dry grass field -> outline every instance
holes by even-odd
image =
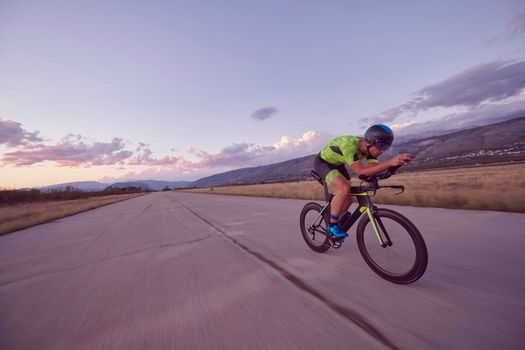
[[[417,206],[501,211],[525,213],[525,164],[512,164],[510,165],[484,166],[476,167],[413,172],[397,174],[389,179],[381,182],[381,184],[401,184],[405,186],[405,193],[395,196],[395,190],[387,189],[379,190],[374,200],[375,203]],[[213,188],[189,189],[182,191],[206,193],[269,197],[320,200],[324,198],[322,187],[315,181],[301,181],[298,182],[217,187]],[[352,178],[352,185],[359,185],[360,181],[356,178]]]
[[[10,206],[4,206],[0,207],[0,235],[19,230],[75,214],[120,201],[133,198],[144,194],[141,193],[137,194],[131,194],[115,195],[74,200],[29,203]]]

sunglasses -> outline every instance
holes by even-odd
[[[385,151],[390,148],[391,145],[380,140],[374,140],[373,145],[374,146],[379,149],[383,151]]]

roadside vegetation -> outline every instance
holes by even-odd
[[[14,205],[6,205],[0,206],[0,235],[30,227],[82,212],[86,211],[117,202],[133,198],[143,195],[145,193],[123,193],[125,194],[98,196],[88,198],[65,200],[57,200],[35,201],[31,203],[25,203]]]
[[[405,186],[405,193],[396,196],[394,190],[388,189],[378,190],[374,203],[428,207],[435,207],[465,209],[503,211],[525,213],[525,164],[512,164],[510,165],[482,166],[474,167],[423,171],[403,172],[379,183],[388,184],[401,184]],[[180,191],[203,193],[299,199],[324,200],[323,188],[317,181],[297,181],[293,182],[247,185],[242,185],[207,188],[185,189]],[[361,181],[353,177],[351,185],[359,185]]]
[[[96,197],[137,193],[144,192],[142,189],[134,187],[120,188],[108,187],[101,191],[82,191],[70,186],[68,186],[63,189],[44,191],[34,188],[35,189],[18,190],[0,189],[0,207],[7,205],[13,205],[23,203],[58,201],[82,199]]]

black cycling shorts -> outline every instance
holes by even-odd
[[[321,176],[324,181],[328,184],[338,175],[342,175],[350,182],[350,176],[344,164],[339,165],[337,166],[327,162],[321,158],[320,154],[318,154],[315,159],[314,164],[314,168],[317,173]]]

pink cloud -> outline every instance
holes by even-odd
[[[284,136],[271,146],[258,145],[249,143],[235,143],[225,147],[217,153],[211,153],[191,147],[186,147],[186,152],[197,158],[195,162],[188,161],[183,157],[169,157],[153,158],[147,145],[142,145],[137,148],[137,155],[127,163],[131,165],[147,165],[146,169],[129,172],[120,177],[104,178],[100,181],[109,182],[113,181],[136,180],[150,178],[169,180],[193,180],[219,172],[245,167],[263,165],[274,163],[319,152],[321,148],[332,136],[316,131],[309,131],[297,138]]]
[[[182,156],[165,156],[158,158],[152,157],[153,153],[147,144],[139,143],[139,146],[136,150],[136,155],[132,158],[127,161],[127,165],[135,165],[158,166],[164,166],[162,167],[174,166],[178,168],[188,167],[191,163],[183,158]]]
[[[77,135],[68,135],[56,144],[52,145],[46,145],[42,144],[23,147],[16,151],[5,153],[3,157],[0,161],[3,165],[28,166],[47,161],[55,162],[58,166],[71,167],[106,165],[120,164],[132,156],[132,152],[123,149],[125,146],[123,140],[119,138],[115,138],[110,142],[106,143],[100,142],[96,142],[89,144],[83,141],[81,136]]]
[[[9,147],[14,147],[19,146],[26,145],[32,142],[39,142],[43,140],[38,136],[38,132],[29,132],[23,128],[22,129],[22,124],[11,120],[0,118],[0,145],[4,144]]]
[[[252,166],[263,165],[286,160],[319,152],[321,148],[331,137],[330,135],[315,131],[307,131],[300,138],[295,138],[284,136],[278,141],[271,146],[267,146],[248,143],[235,143],[224,148],[219,152],[214,154],[210,154],[204,151],[188,147],[187,152],[197,157],[199,160],[191,165],[196,168],[228,168]]]
[[[268,154],[274,151],[274,148],[270,146],[263,146],[246,143],[235,144],[225,147],[219,152],[215,154],[210,154],[204,151],[191,149],[193,155],[197,156],[199,159],[195,166],[201,168],[230,167],[244,166],[255,163],[259,158]]]
[[[18,144],[18,149],[0,155],[0,166],[10,165],[19,167],[30,166],[45,162],[51,162],[61,167],[115,166],[114,170],[123,171],[129,170],[121,179],[135,178],[148,175],[165,178],[185,178],[209,175],[214,172],[231,170],[236,168],[269,164],[315,153],[330,139],[330,135],[314,131],[308,131],[298,138],[284,136],[272,145],[261,145],[250,143],[234,143],[225,147],[216,153],[211,153],[191,147],[186,147],[186,152],[194,157],[196,161],[191,161],[182,156],[167,155],[159,157],[155,157],[149,145],[141,142],[133,151],[126,149],[126,144],[122,138],[115,137],[109,142],[96,142],[86,140],[83,136],[70,134],[54,144],[34,143],[27,141],[42,141],[35,133],[29,133],[21,128],[20,123],[2,120],[4,129],[16,130],[7,133],[11,137],[3,143]],[[137,166],[138,173],[130,170]]]

